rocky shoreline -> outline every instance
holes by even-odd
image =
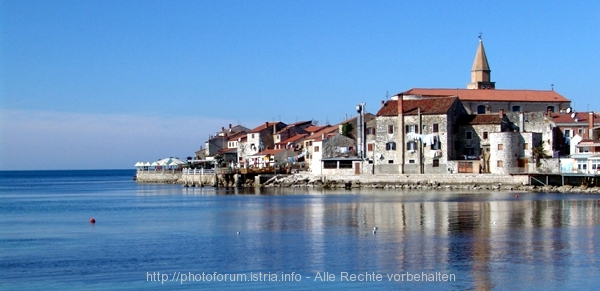
[[[302,173],[290,175],[276,175],[263,182],[255,179],[249,179],[241,181],[241,175],[232,175],[231,179],[227,179],[222,175],[211,175],[209,180],[203,181],[203,183],[192,183],[179,175],[138,176],[137,182],[144,183],[178,184],[192,186],[241,187],[249,188],[262,187],[301,188],[342,189],[385,189],[430,191],[435,190],[478,191],[504,191],[527,192],[562,193],[581,193],[600,194],[600,187],[576,186],[567,185],[561,186],[534,186],[516,182],[509,179],[496,179],[495,182],[486,183],[481,181],[492,181],[488,178],[478,180],[474,177],[465,177],[459,180],[439,182],[429,176],[408,175],[389,177],[335,177],[315,175]]]

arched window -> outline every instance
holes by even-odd
[[[478,106],[477,107],[477,114],[484,114],[486,113],[486,109],[485,105],[480,105]]]

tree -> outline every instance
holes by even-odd
[[[349,137],[350,137],[350,134],[353,128],[353,127],[352,123],[346,123],[342,125],[342,135]]]
[[[533,157],[536,163],[536,167],[540,167],[541,165],[541,159],[543,158],[547,158],[551,157],[551,156],[547,154],[544,148],[544,145],[542,144],[538,145],[540,146],[533,147],[532,152]]]

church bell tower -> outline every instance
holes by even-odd
[[[467,85],[467,89],[495,89],[495,82],[491,82],[491,73],[485,52],[482,40],[481,33],[479,36],[479,43],[471,72],[471,82]]]

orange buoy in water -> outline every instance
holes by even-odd
[[[91,218],[90,221],[90,223],[94,224],[96,221],[94,218]]]
[[[516,196],[514,197],[518,199],[520,197],[518,195],[514,195]]]

